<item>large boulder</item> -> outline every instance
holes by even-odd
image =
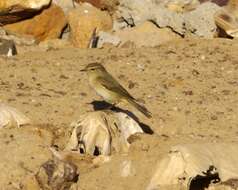
[[[30,19],[27,19],[16,23],[5,25],[4,27],[8,32],[17,34],[26,35],[31,35],[35,37],[39,41],[57,38],[61,35],[63,29],[66,25],[67,23],[66,18],[62,9],[53,3],[49,8],[45,9],[38,15]]]
[[[133,42],[137,47],[143,47],[141,46],[148,47],[153,47],[167,42],[173,40],[177,40],[181,38],[178,34],[174,33],[171,29],[167,28],[159,28],[152,23],[148,21],[146,21],[146,22],[135,27],[131,28],[126,28],[126,29],[115,32],[115,36],[119,37],[121,40],[121,45],[129,41]]]
[[[23,19],[31,17],[37,13],[43,8],[43,7],[48,6],[51,1],[52,0],[23,0],[25,1],[19,0],[1,0],[0,3],[0,23],[3,24],[7,24],[16,22]]]
[[[81,48],[85,48],[89,47],[90,41],[93,33],[96,28],[97,31],[108,31],[113,28],[112,27],[112,19],[110,15],[105,11],[102,11],[94,7],[90,4],[86,3],[83,3],[76,8],[70,11],[68,15],[68,20],[70,27],[71,31],[70,32],[70,39],[74,46],[77,47]]]

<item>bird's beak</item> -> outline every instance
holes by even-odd
[[[81,69],[80,72],[85,72],[87,70],[85,69]]]

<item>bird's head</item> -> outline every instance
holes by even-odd
[[[101,73],[106,71],[104,67],[99,63],[91,63],[89,64],[83,69],[79,71],[86,72],[89,74],[92,73]]]

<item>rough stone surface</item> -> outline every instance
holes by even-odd
[[[98,37],[99,35],[98,46],[96,46],[100,48],[102,47],[106,44],[111,44],[115,46],[117,46],[121,43],[121,39],[118,37],[112,34],[105,32],[101,31],[100,33],[99,31]]]
[[[193,11],[189,12],[185,14],[185,20],[187,33],[189,33],[196,36],[203,37],[212,38],[216,32],[216,30],[217,26],[215,25],[214,16],[215,12],[216,12],[221,9],[219,6],[213,3],[207,2],[208,3],[201,4],[198,8]]]
[[[32,16],[36,14],[39,10],[48,5],[49,5],[50,1],[51,0],[23,0],[25,1],[19,0],[1,0],[0,3],[0,23],[2,24],[13,23],[20,20],[31,17]]]
[[[200,4],[199,0],[169,0],[168,3],[166,3],[165,7],[172,11],[179,12],[183,12],[190,11],[194,9]]]
[[[1,157],[0,158],[0,187],[11,187],[15,186],[21,182],[27,175],[32,172],[36,172],[42,163],[52,157],[48,149],[52,142],[52,137],[51,133],[45,130],[39,129],[32,127],[25,127],[23,128],[4,129],[0,130],[0,141],[1,145],[0,150]],[[14,180],[14,184],[10,183]]]
[[[134,43],[137,47],[143,47],[141,46],[148,47],[153,47],[167,42],[172,40],[176,40],[181,38],[180,36],[173,32],[168,28],[159,28],[152,23],[148,21],[144,23],[132,28],[127,28],[123,30],[115,32],[115,36],[118,36],[121,40],[121,42],[122,46],[125,42],[130,41]]]
[[[103,11],[100,10],[87,3],[84,3],[75,9],[70,11],[68,15],[68,19],[71,30],[70,36],[70,40],[71,40],[75,47],[86,48],[89,46],[90,41],[92,34],[95,29],[97,29],[97,31],[107,31],[111,29],[112,27],[112,20],[110,16],[107,12]]]
[[[169,27],[173,29],[175,31],[181,34],[185,33],[184,23],[184,19],[183,15],[169,10],[160,2],[156,2],[152,1],[148,2],[146,1],[142,1],[136,2],[132,0],[123,0],[120,4],[119,9],[118,7],[117,15],[118,17],[122,17],[127,20],[133,20],[134,24],[136,25],[144,23],[146,21],[151,20],[156,23],[159,27]]]
[[[61,8],[56,5],[52,4],[50,7],[44,10],[40,14],[36,16],[31,19],[29,19],[15,23],[6,25],[4,27],[7,31],[12,33],[26,35],[31,35],[35,37],[38,41],[40,41],[48,39],[52,39],[60,37],[61,34],[64,27],[66,26],[67,22],[64,13]],[[56,19],[51,19],[53,18],[58,18]]]
[[[69,0],[52,0],[53,4],[54,3],[63,9],[63,11],[67,14],[69,10],[72,10],[70,9],[74,8],[74,4],[73,1]]]
[[[174,31],[182,35],[192,34],[198,36],[210,38],[215,34],[216,27],[213,16],[215,12],[222,8],[214,3],[208,2],[200,4],[195,10],[189,12],[181,13],[176,12],[168,9],[165,4],[155,1],[148,2],[142,1],[136,2],[128,0],[129,1],[123,1],[120,5],[117,13],[117,17],[123,17],[128,23],[132,20],[135,25],[140,24],[148,20],[154,22],[157,26],[162,27],[169,27]],[[118,23],[116,28],[115,26],[114,29],[118,29]]]

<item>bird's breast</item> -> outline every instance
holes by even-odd
[[[91,80],[89,80],[91,87],[94,88],[98,95],[102,96],[106,102],[107,101],[109,103],[113,103],[117,102],[117,99],[116,94],[113,94],[115,93],[109,90],[104,86],[95,78],[91,78]]]

